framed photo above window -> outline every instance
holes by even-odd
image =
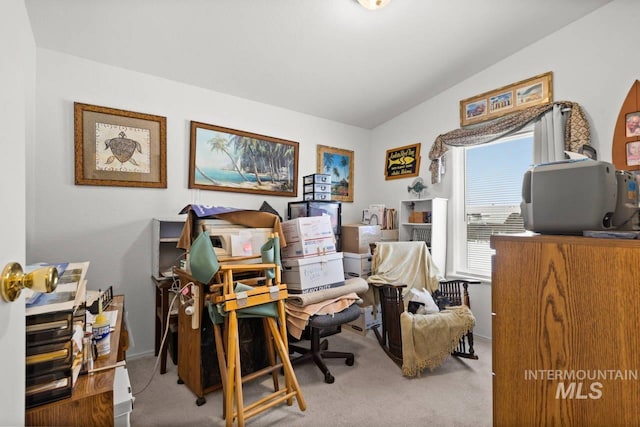
[[[353,151],[320,145],[317,145],[317,173],[331,174],[331,196],[332,200],[347,202],[353,202],[354,198],[354,153]]]
[[[75,102],[74,106],[75,150],[75,185],[92,185],[162,188],[167,188],[166,167],[166,117],[79,103]]]
[[[622,105],[615,125],[612,146],[612,162],[618,170],[633,171],[640,171],[640,108],[638,107],[640,99],[640,81],[636,80],[632,85]]]
[[[385,164],[385,180],[389,180],[396,179],[413,177],[418,176],[420,167],[420,151],[421,143],[410,145],[392,149],[386,151]]]
[[[293,197],[297,197],[298,143],[268,136],[192,121],[190,137],[189,188]]]
[[[507,114],[540,104],[548,103],[553,101],[552,84],[552,73],[549,72],[524,80],[460,101],[460,126],[466,126],[503,116]]]

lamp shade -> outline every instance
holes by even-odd
[[[387,5],[390,1],[391,0],[357,0],[362,6],[370,10],[376,10],[381,8]]]

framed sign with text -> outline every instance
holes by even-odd
[[[421,143],[410,145],[392,149],[386,151],[385,164],[385,179],[388,180],[413,177],[419,175],[420,163],[420,149]]]

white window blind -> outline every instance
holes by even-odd
[[[520,233],[524,231],[520,210],[522,179],[526,170],[532,166],[533,135],[531,131],[490,143],[465,148],[465,206],[466,240],[466,271],[483,276],[491,276],[491,257],[493,253],[489,241],[491,234]]]

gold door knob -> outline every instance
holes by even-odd
[[[57,285],[58,279],[58,273],[56,268],[52,266],[39,268],[27,274],[23,273],[22,267],[17,263],[9,263],[4,268],[0,277],[0,293],[4,301],[8,302],[15,301],[19,296],[23,288],[29,288],[37,292],[50,293],[54,291]]]

